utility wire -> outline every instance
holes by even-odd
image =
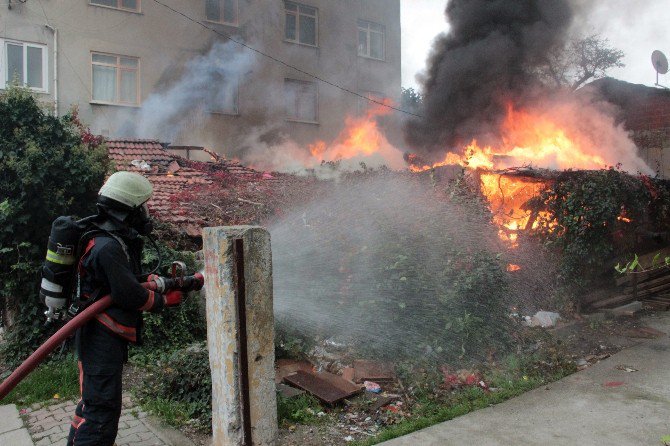
[[[292,69],[316,80],[368,101],[376,104],[396,111],[402,113],[423,119],[423,116],[389,105],[385,103],[363,95],[312,73],[308,72],[270,54],[264,52],[241,41],[234,38],[230,35],[213,28],[202,22],[197,20],[178,10],[158,0],[152,0],[156,3],[194,23],[208,30],[245,48],[271,60],[277,63]]]

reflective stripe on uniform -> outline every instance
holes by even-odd
[[[154,305],[155,301],[155,296],[154,291],[149,290],[148,292],[149,294],[147,298],[147,300],[143,306],[138,309],[141,311],[147,311],[152,309]]]
[[[46,260],[58,264],[67,265],[71,265],[75,263],[75,256],[71,255],[62,255],[49,249],[47,251]]]
[[[45,278],[43,278],[41,282],[41,288],[44,290],[54,293],[61,293],[63,290],[63,286],[60,285],[50,281]]]
[[[117,322],[107,314],[104,312],[96,315],[95,318],[97,320],[106,327],[114,333],[127,340],[131,342],[136,342],[136,328],[126,326]]]

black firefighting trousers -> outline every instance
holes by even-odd
[[[113,446],[116,437],[122,405],[122,375],[123,365],[127,356],[127,342],[108,331],[98,321],[91,321],[79,330],[76,335],[76,339],[79,361],[81,399],[76,408],[67,443],[68,446]]]

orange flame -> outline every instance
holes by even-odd
[[[499,235],[501,239],[507,242],[513,247],[518,246],[518,236],[521,231],[539,228],[540,217],[547,217],[546,212],[530,208],[526,205],[533,198],[539,195],[547,186],[547,182],[530,178],[512,177],[494,173],[481,173],[480,178],[481,183],[480,190],[487,199],[490,205],[494,221],[499,227]]]
[[[532,166],[559,169],[597,169],[609,167],[599,147],[594,147],[590,139],[582,135],[579,130],[563,127],[546,114],[532,114],[528,112],[516,110],[510,105],[501,129],[502,136],[500,147],[480,146],[475,139],[463,149],[462,154],[448,152],[442,161],[429,165],[410,165],[410,170],[417,172],[447,165],[458,165],[470,169],[481,169],[485,171],[480,176],[482,194],[487,198],[494,216],[494,221],[499,227],[499,237],[513,247],[518,246],[519,232],[538,228],[540,220],[546,222],[548,215],[544,212],[527,208],[526,204],[548,186],[547,182],[528,178],[515,177],[489,172],[493,170],[524,166]],[[623,215],[619,220],[627,222],[627,218]],[[410,160],[419,158],[405,157]]]
[[[529,165],[557,169],[597,169],[606,168],[611,165],[602,155],[599,147],[593,147],[588,138],[583,137],[578,130],[561,127],[547,115],[537,114],[516,110],[510,105],[501,129],[502,137],[500,147],[494,148],[490,146],[480,147],[475,139],[465,147],[462,155],[448,152],[443,160],[432,165],[410,166],[411,171],[422,171],[446,165],[459,165],[470,168],[499,169]]]
[[[324,141],[318,141],[308,146],[311,156],[320,161],[334,161],[368,157],[377,154],[387,159],[399,159],[401,153],[390,144],[384,134],[378,126],[377,118],[390,114],[391,110],[388,106],[392,106],[393,102],[389,99],[377,99],[381,104],[373,103],[362,116],[348,116],[345,120],[345,127],[333,143],[329,144]]]

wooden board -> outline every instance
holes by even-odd
[[[353,362],[354,374],[354,382],[372,381],[386,382],[395,380],[395,374],[392,365],[375,361],[363,360],[357,360]]]

